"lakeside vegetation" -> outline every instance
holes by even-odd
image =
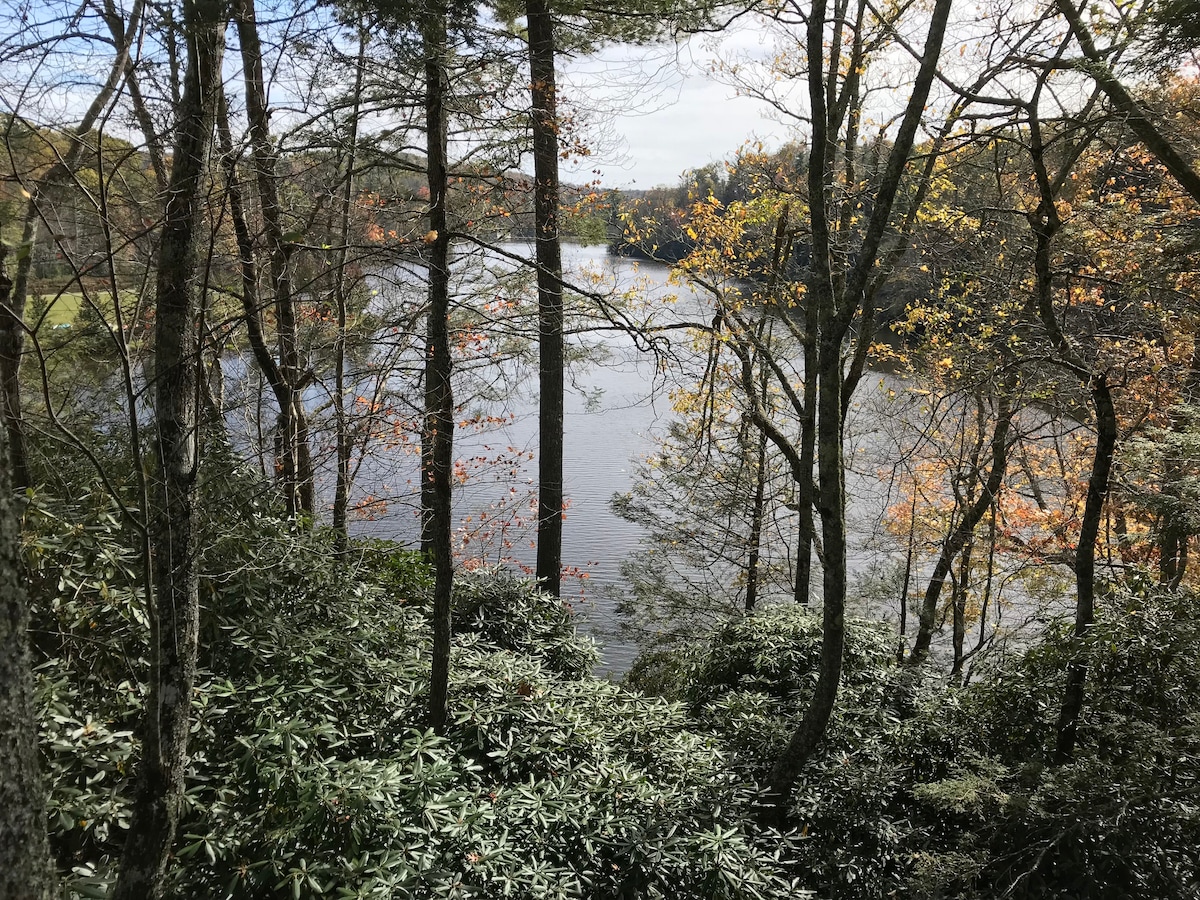
[[[456,585],[452,723],[440,737],[427,728],[431,572],[418,554],[379,542],[356,543],[342,556],[328,530],[298,535],[268,504],[226,501],[260,495],[251,477],[213,462],[203,482],[222,499],[203,526],[204,644],[195,698],[194,751],[170,893],[180,897],[794,897],[875,898],[1075,895],[1187,897],[1198,874],[1195,862],[1200,633],[1191,592],[1165,594],[1150,584],[1118,588],[1082,648],[1060,627],[963,688],[895,662],[891,631],[866,620],[850,623],[841,701],[829,736],[802,776],[787,833],[765,826],[758,789],[797,715],[820,654],[820,622],[800,607],[771,606],[638,664],[625,687],[591,675],[596,653],[561,602],[502,570],[462,572]],[[34,615],[51,846],[73,896],[102,896],[113,879],[128,819],[141,699],[130,687],[131,671],[146,665],[145,606],[136,556],[124,545],[116,511],[101,488],[68,502],[41,495],[29,510],[26,551],[36,596],[57,597]],[[1078,757],[1067,767],[1051,764],[1064,661],[1083,653],[1094,678]]]
[[[917,10],[858,2],[747,6],[662,2],[488,4],[359,2],[271,8],[254,0],[123,1],[74,8],[49,0],[0,13],[0,135],[0,758],[0,900],[211,898],[838,898],[1194,898],[1200,890],[1200,584],[1193,554],[1200,506],[1200,85],[1191,8],[1168,1],[1079,8],[1064,0],[974,17],[948,0]],[[794,143],[745,147],[665,188],[625,195],[560,179],[560,161],[588,159],[589,112],[555,78],[566,57],[724,29],[746,20],[772,44],[769,58],[728,67],[727,78],[798,125]],[[614,510],[646,529],[645,545],[624,563],[623,625],[644,650],[620,684],[596,676],[598,649],[577,631],[562,551],[566,385],[614,331],[656,362],[671,417]],[[564,269],[561,243],[574,237],[667,265],[689,305]],[[868,473],[887,495],[872,538],[891,565],[856,580],[850,503]],[[538,453],[497,443],[468,458],[454,439],[504,425],[523,395],[537,396]],[[508,487],[504,500],[472,521],[455,520],[454,492],[485,477]],[[357,518],[412,515],[414,546],[362,538]],[[905,376],[881,387],[871,434],[854,431],[873,364]],[[855,470],[867,440],[884,448],[878,473]],[[410,456],[415,474],[384,470],[384,461]],[[535,566],[515,564],[517,541],[537,552]]]

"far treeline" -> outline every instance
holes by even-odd
[[[44,0],[0,9],[0,414],[0,898],[888,898],[1196,898],[1200,889],[1200,617],[1191,539],[1200,533],[1200,96],[1197,9],[1179,0],[891,5],[852,0],[721,5],[652,0],[513,4],[368,0],[268,5],[254,0]],[[663,42],[749,27],[772,52],[724,65],[722,76],[796,126],[793,143],[772,151],[752,144],[666,188],[626,196],[562,181],[559,163],[587,159],[606,112],[557,85],[563,62],[613,45]],[[645,547],[625,562],[624,624],[645,649],[621,685],[595,675],[596,648],[576,631],[562,546],[565,383],[593,354],[589,336],[616,331],[655,359],[671,397],[671,423],[615,510],[647,530]],[[607,243],[612,252],[670,264],[680,306],[563,267],[565,240]],[[849,508],[865,477],[888,496],[872,542],[887,547],[895,568],[856,578]],[[454,487],[535,460],[535,485],[478,520],[455,520]],[[538,446],[456,455],[455,437],[508,424],[516,396],[536,396]],[[362,537],[356,519],[411,515],[413,545]],[[504,566],[518,540],[537,550],[524,578]],[[871,441],[886,464],[861,470]],[[860,432],[866,403],[880,424]]]

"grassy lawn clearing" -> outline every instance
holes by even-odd
[[[27,312],[27,322],[32,326],[46,303],[50,305],[41,324],[41,329],[46,330],[63,325],[74,325],[78,323],[81,309],[84,305],[84,292],[78,290],[61,292],[43,285],[39,285],[30,291],[29,306]],[[112,294],[107,288],[87,291],[88,298],[103,312],[106,319],[112,319]],[[126,316],[133,315],[139,294],[133,290],[120,291],[122,299],[122,311]]]

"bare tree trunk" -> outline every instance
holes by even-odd
[[[744,606],[746,613],[751,611],[757,606],[760,577],[760,567],[762,536],[765,514],[765,498],[767,450],[767,434],[761,429],[757,429],[756,449],[754,463],[755,494],[752,499],[751,520],[747,566],[747,581]]]
[[[1162,585],[1172,591],[1178,589],[1185,574],[1189,536],[1179,525],[1178,515],[1164,512],[1159,545],[1159,578]],[[1178,467],[1169,467],[1164,470],[1164,483],[1169,483],[1172,476],[1179,477]]]
[[[216,127],[226,184],[226,196],[238,251],[242,286],[241,299],[248,342],[263,379],[271,388],[280,409],[286,408],[291,403],[291,395],[283,375],[266,342],[261,314],[258,267],[253,237],[250,231],[241,181],[238,176],[226,99],[222,90]],[[263,447],[261,385],[260,381],[260,400],[256,405],[256,424],[258,428],[260,452]]]
[[[15,282],[11,282],[5,301],[0,308],[0,381],[3,387],[3,411],[7,436],[9,462],[14,486],[20,490],[31,486],[27,444],[20,386],[20,372],[24,343],[24,318],[27,299],[27,286],[38,235],[38,222],[37,200],[40,190],[28,202],[20,246],[23,255],[18,259]],[[82,146],[82,140],[77,140],[74,146]]]
[[[423,30],[426,91],[426,118],[430,230],[429,235],[429,301],[425,377],[425,419],[422,440],[422,499],[430,505],[423,507],[423,542],[434,563],[435,581],[432,617],[433,640],[429,714],[431,727],[441,733],[447,721],[453,566],[451,542],[452,518],[452,484],[454,411],[449,333],[449,260],[450,244],[447,217],[447,104],[449,90],[445,58],[447,51],[447,12],[444,0],[433,0],[426,8]]]
[[[748,542],[747,575],[744,609],[747,613],[756,608],[761,580],[760,570],[762,546],[762,535],[766,514],[766,493],[768,433],[762,427],[755,427],[756,436],[752,475],[755,490],[751,503],[751,518]],[[756,426],[759,416],[766,417],[770,400],[768,365],[759,352],[759,394],[756,415],[751,416],[743,427]],[[759,341],[766,337],[764,346],[769,346],[772,328],[770,318],[764,317],[757,327]],[[780,266],[778,239],[774,269],[777,273]],[[780,233],[786,226],[786,219],[780,218]],[[744,442],[739,440],[739,446],[744,446]]]
[[[1191,534],[1186,523],[1187,513],[1186,502],[1181,493],[1184,480],[1184,459],[1172,446],[1164,462],[1162,482],[1165,503],[1162,519],[1159,553],[1160,582],[1170,590],[1177,590],[1182,583],[1187,567]],[[1179,398],[1169,417],[1169,428],[1172,435],[1181,436],[1190,426],[1184,409],[1193,407],[1200,396],[1200,342],[1194,348]]]
[[[1110,389],[1104,375],[1093,376],[1092,397],[1096,412],[1097,438],[1075,558],[1075,569],[1077,597],[1074,633],[1076,640],[1076,655],[1068,665],[1066,686],[1057,726],[1057,735],[1054,753],[1054,764],[1064,764],[1072,758],[1076,744],[1078,720],[1082,711],[1087,673],[1087,665],[1081,640],[1095,620],[1095,550],[1107,495],[1118,436],[1118,423]]]
[[[803,347],[805,376],[803,409],[800,418],[801,435],[800,440],[801,474],[797,481],[797,500],[799,523],[797,550],[797,567],[794,597],[796,603],[808,605],[811,599],[813,548],[816,525],[813,512],[816,500],[815,484],[812,476],[816,460],[817,352],[816,338],[818,323],[815,304],[807,303],[805,319],[805,339]]]
[[[199,604],[194,538],[194,491],[198,454],[197,411],[198,346],[196,285],[198,233],[202,225],[206,167],[218,103],[225,28],[225,6],[221,0],[188,0],[184,5],[188,61],[159,256],[154,369],[159,478],[153,524],[155,597],[150,601],[152,662],[132,820],[114,893],[115,900],[143,900],[162,897],[183,794],[191,700],[196,669]]]
[[[285,239],[278,193],[277,154],[272,144],[261,48],[253,0],[234,0],[234,12],[242,58],[250,139],[274,296],[279,353],[278,371],[281,375],[279,424],[280,434],[282,481],[289,514],[311,517],[315,509],[313,468],[306,411],[304,407],[303,391],[306,375],[301,364],[297,343],[296,309],[291,270],[291,246]]]
[[[334,398],[336,433],[336,479],[332,518],[340,549],[344,551],[349,541],[347,517],[352,476],[351,469],[351,441],[346,404],[347,389],[346,378],[347,295],[346,274],[351,225],[351,212],[354,195],[358,145],[359,122],[368,36],[365,26],[359,25],[359,48],[356,60],[354,91],[348,140],[345,180],[343,186],[340,232],[341,245],[335,277],[335,299],[337,315],[337,332],[334,350],[335,360],[335,373]]]
[[[785,816],[793,785],[805,761],[825,734],[839,690],[844,644],[844,608],[847,574],[843,444],[842,359],[845,329],[838,327],[831,235],[826,203],[829,186],[831,141],[827,125],[828,108],[822,71],[825,16],[825,0],[817,0],[810,15],[807,37],[809,56],[809,97],[813,110],[813,148],[808,170],[813,248],[807,300],[813,309],[807,317],[817,325],[816,334],[808,336],[816,351],[815,411],[816,427],[816,459],[819,489],[816,506],[820,513],[823,548],[823,608],[822,643],[817,682],[802,718],[772,770],[768,784],[780,819]],[[806,357],[806,373],[811,371]]]
[[[531,80],[535,218],[539,321],[539,483],[536,577],[541,588],[558,597],[560,591],[562,552],[564,389],[564,322],[561,251],[558,229],[559,186],[554,23],[546,0],[527,0],[528,46]]]
[[[18,550],[19,524],[5,430],[0,430],[0,758],[5,761],[0,774],[0,900],[51,900],[56,894],[55,878],[46,832],[45,795],[38,773],[37,727],[33,698],[32,660],[29,641],[29,614],[23,569]],[[5,266],[7,247],[0,245],[0,305],[8,303],[12,282]]]
[[[997,506],[993,504],[990,517],[988,539],[988,553],[983,592],[980,607],[979,635],[975,646],[968,656],[973,655],[984,647],[987,641],[987,618],[990,610],[995,576],[995,568],[998,510]]]
[[[108,25],[111,37],[117,46],[128,46],[131,51],[124,54],[125,66],[124,76],[125,86],[129,93],[135,120],[142,132],[144,151],[150,159],[160,197],[165,202],[169,181],[169,176],[165,149],[142,92],[136,59],[132,53],[131,39],[138,33],[143,17],[144,2],[140,0],[131,11],[128,24],[113,0],[103,0],[103,17]]]
[[[936,624],[938,600],[954,559],[970,541],[978,524],[993,504],[1003,484],[1006,473],[1009,447],[1008,440],[1013,414],[1011,402],[1005,390],[998,399],[998,413],[992,436],[990,471],[982,492],[965,511],[961,520],[944,542],[933,572],[923,598],[918,631],[910,658],[915,663],[922,661],[928,654]]]
[[[952,644],[953,656],[951,676],[955,678],[961,677],[964,659],[966,601],[970,585],[971,575],[971,561],[973,546],[973,535],[962,549],[957,578],[952,584]]]
[[[776,763],[770,777],[770,789],[782,816],[801,768],[826,732],[835,705],[840,683],[845,635],[844,608],[847,585],[845,499],[842,424],[842,342],[836,333],[823,339],[820,349],[821,359],[819,386],[817,463],[819,479],[819,494],[817,505],[821,519],[823,588],[823,617],[821,653],[817,682],[802,719]]]
[[[915,521],[917,501],[917,485],[914,477],[913,493],[910,511],[910,522],[902,588],[899,610],[899,638],[897,646],[897,663],[903,663],[905,654],[909,595],[912,581],[916,526]]]

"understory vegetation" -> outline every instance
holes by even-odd
[[[418,555],[382,542],[360,541],[340,555],[330,531],[296,532],[265,502],[220,507],[204,525],[200,654],[191,760],[170,892],[179,897],[801,897],[1171,897],[1195,896],[1200,825],[1200,627],[1191,614],[1194,596],[1124,585],[1106,595],[1101,618],[1081,646],[1053,628],[1029,651],[996,661],[964,687],[948,684],[936,672],[895,664],[892,634],[876,623],[849,623],[840,706],[824,743],[796,784],[786,831],[765,825],[762,785],[806,698],[820,658],[821,619],[803,606],[768,605],[678,649],[646,654],[622,686],[591,675],[596,651],[563,604],[499,569],[462,573],[456,586],[455,645],[450,693],[454,718],[442,737],[427,727],[430,573]],[[37,693],[53,852],[71,897],[106,897],[127,827],[148,656],[142,587],[118,510],[99,488],[69,501],[37,493],[28,511],[25,554],[34,578]],[[1050,765],[1067,655],[1086,655],[1093,678],[1074,762]],[[224,471],[225,495],[247,496],[251,477]]]
[[[869,0],[502,2],[343,0],[26,0],[0,5],[0,831],[0,900],[262,900],[480,898],[607,900],[1200,898],[1200,303],[1200,40],[1194,0],[874,3]],[[619,192],[610,165],[624,113],[648,113],[669,90],[634,70],[699,49],[715,54],[709,73],[786,127],[769,146],[752,140],[667,188]],[[571,610],[591,560],[621,573],[604,627],[641,652],[622,684],[597,675],[599,655]],[[637,536],[622,548],[584,505],[623,517]],[[668,124],[660,136],[704,157],[721,151]],[[592,365],[629,380],[631,391],[587,376]],[[567,246],[571,238],[609,247],[609,258]]]
[[[796,892],[783,861],[783,841],[752,828],[753,786],[734,768],[714,735],[693,723],[678,704],[629,691],[589,674],[596,650],[575,629],[562,603],[497,570],[464,574],[457,585],[458,623],[451,688],[456,718],[440,737],[427,724],[430,573],[419,555],[381,543],[361,543],[339,558],[331,532],[296,533],[267,509],[240,509],[215,522],[203,563],[201,646],[192,757],[172,893],[184,897],[773,897]],[[54,853],[74,896],[105,896],[122,849],[147,660],[142,592],[114,510],[98,495],[68,503],[38,496],[29,516],[36,527],[26,549],[40,587],[51,596],[34,628],[43,660],[36,671]]]

